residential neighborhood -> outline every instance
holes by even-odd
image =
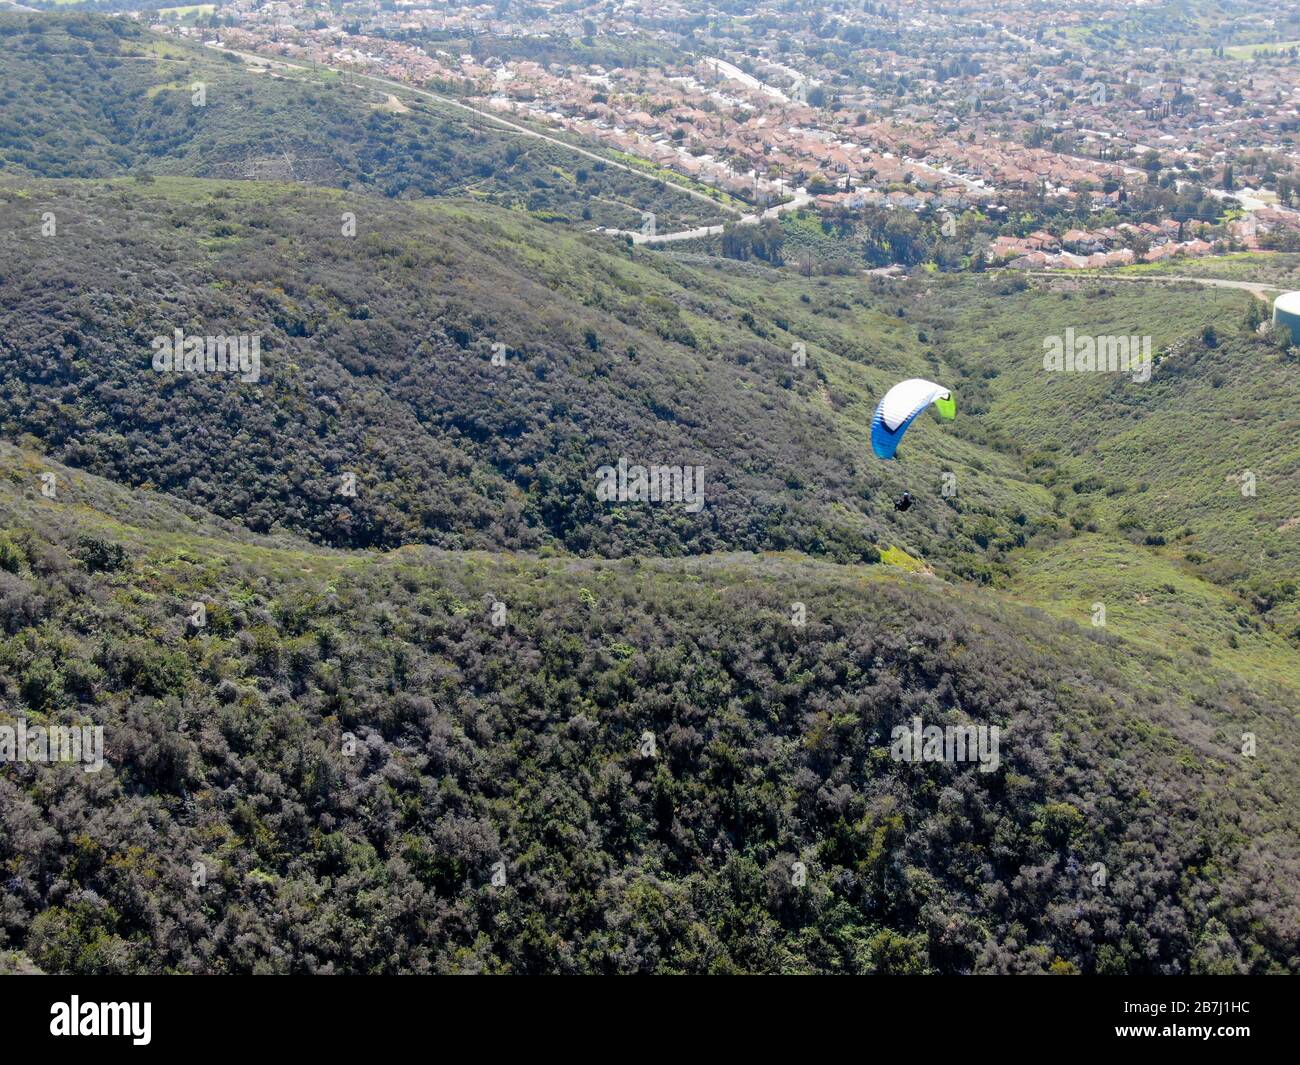
[[[785,4],[761,2],[741,17],[719,8],[703,18],[671,3],[470,3],[388,0],[328,4],[311,0],[231,0],[225,3],[143,12],[137,16],[180,35],[218,47],[379,78],[448,95],[484,114],[529,124],[649,165],[711,194],[761,208],[788,201],[802,187],[824,220],[905,211],[951,230],[961,218],[987,238],[964,249],[964,261],[1053,269],[1090,268],[1300,242],[1300,15],[1247,14],[1209,29],[1190,19],[1171,38],[1161,17],[1131,17],[1127,41],[1092,30],[1115,15],[1076,1],[838,5],[829,14],[812,4],[792,19]],[[1217,43],[1251,37],[1253,45]]]

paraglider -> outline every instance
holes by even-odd
[[[893,459],[898,445],[909,426],[932,403],[943,420],[954,420],[956,411],[955,401],[949,390],[938,384],[924,379],[908,379],[897,384],[888,391],[878,405],[871,424],[872,451],[881,459]]]
[[[906,430],[923,411],[933,404],[943,420],[953,420],[956,412],[955,401],[950,391],[942,386],[924,379],[908,379],[892,387],[881,400],[874,414],[871,426],[872,451],[881,459],[894,460],[896,450]],[[895,512],[907,512],[914,503],[911,493],[906,490],[894,504]]]

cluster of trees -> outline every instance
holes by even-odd
[[[725,226],[721,241],[721,252],[726,257],[741,260],[758,259],[776,266],[783,265],[782,247],[785,239],[785,231],[777,218],[770,218],[756,224],[729,223]]]
[[[482,561],[420,551],[360,560],[196,536],[164,503],[130,503],[148,531],[98,523],[90,510],[24,500],[7,455],[0,502],[0,722],[91,722],[105,727],[108,764],[101,773],[41,764],[0,765],[0,952],[50,972],[1273,972],[1300,968],[1299,867],[1284,780],[1243,775],[1230,722],[1249,719],[1285,765],[1297,754],[1286,710],[1237,689],[1188,692],[1172,656],[1156,658],[1149,688],[1127,691],[1115,677],[1113,640],[931,586],[862,579],[861,572],[786,560],[667,562]],[[914,718],[1001,727],[1000,766],[894,760],[890,733]],[[86,537],[109,541],[126,533],[126,565],[108,569],[88,566]],[[127,511],[118,496],[66,474],[68,495]],[[791,601],[806,604],[806,624],[792,625]],[[194,601],[207,604],[204,627],[191,624]]]

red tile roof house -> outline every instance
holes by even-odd
[[[1152,262],[1174,257],[1180,253],[1181,249],[1179,245],[1172,243],[1167,243],[1150,248],[1144,257],[1145,261]]]
[[[1261,229],[1273,230],[1278,228],[1291,229],[1300,228],[1300,216],[1296,212],[1269,208],[1263,208],[1253,213]]]
[[[1247,248],[1252,249],[1258,248],[1260,228],[1258,218],[1252,213],[1241,220],[1230,223],[1228,227],[1229,234]]]
[[[889,193],[886,197],[891,206],[900,207],[906,209],[914,209],[920,206],[922,202],[920,198],[916,195],[909,194],[899,191]]]
[[[1031,253],[1033,249],[1024,241],[1018,238],[1003,236],[998,236],[991,242],[988,253],[989,261],[1011,259]]]
[[[1103,233],[1077,230],[1069,230],[1064,234],[1063,243],[1071,250],[1081,254],[1089,254],[1106,251],[1111,242]],[[1112,239],[1118,239],[1117,233]]]
[[[1062,252],[1056,259],[1055,265],[1065,268],[1074,269],[1084,268],[1090,265],[1097,265],[1089,261],[1093,257],[1086,257],[1074,254],[1070,252]]]
[[[835,168],[838,172],[843,173],[850,171],[853,166],[855,161],[848,153],[841,149],[835,149],[828,155],[828,160]]]
[[[1042,252],[1032,252],[1013,260],[1009,263],[1010,267],[1016,269],[1046,268],[1050,263],[1050,257]]]

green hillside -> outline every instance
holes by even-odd
[[[1207,664],[1189,675],[1174,655],[1148,655],[1140,671],[1122,664],[1137,645],[1010,604],[993,594],[878,567],[829,566],[795,556],[603,561],[406,549],[384,555],[342,553],[233,535],[146,493],[132,493],[7,447],[0,449],[2,719],[102,723],[113,758],[100,774],[17,765],[0,773],[0,859],[8,876],[4,930],[12,946],[45,971],[835,972],[1217,972],[1293,968],[1298,925],[1294,713]],[[998,769],[891,760],[889,731],[914,717],[998,725],[1003,730]],[[60,477],[56,500],[30,489],[44,471]],[[1257,735],[1258,757],[1239,755],[1242,732]],[[206,604],[206,627],[188,624],[195,601]],[[805,604],[806,625],[791,625],[791,602]],[[792,885],[793,863],[803,862],[807,883]]]
[[[721,221],[724,212],[651,176],[640,176],[542,141],[495,128],[492,123],[411,95],[400,112],[386,106],[388,92],[368,85],[345,85],[334,72],[284,69],[257,74],[236,57],[152,34],[134,22],[83,15],[39,16],[0,12],[0,171],[36,177],[104,177],[127,173],[288,180],[361,189],[386,197],[472,196],[582,227],[641,228],[643,211],[653,211],[662,230]]]
[[[1026,460],[1058,500],[1057,508],[1080,531],[1097,530],[1147,546],[1161,558],[1242,593],[1279,630],[1294,640],[1300,633],[1300,418],[1300,362],[1245,328],[1247,306],[1255,298],[1244,292],[1186,285],[1182,288],[1063,280],[1036,283],[1009,301],[994,294],[995,282],[945,285],[929,304],[943,336],[959,337],[969,370],[989,377],[987,416],[1028,449]],[[1043,370],[1044,338],[1069,330],[1092,336],[1149,336],[1156,364],[1148,383],[1115,373],[1050,373]]]
[[[321,74],[263,73],[115,19],[0,16],[0,725],[102,725],[106,767],[0,763],[0,972],[546,972],[1161,973],[1300,972],[1300,469],[1297,362],[1249,324],[1248,293],[1193,284],[979,274],[819,277],[681,248],[637,247],[588,230],[641,217],[696,223],[713,208],[661,183],[431,109],[381,110],[377,94]],[[1152,378],[1044,371],[1044,339],[1065,333],[1152,337]],[[917,419],[892,463],[872,456],[869,421],[885,389],[915,375],[953,389],[956,420]],[[905,761],[891,754],[891,731],[915,721],[1002,730],[997,765]],[[601,498],[599,468],[620,463],[703,468],[701,506]],[[258,338],[255,373],[168,373],[154,358],[177,329],[185,336]],[[1289,259],[1208,263],[1232,280],[1286,279]]]
[[[880,546],[898,545],[961,571],[976,570],[988,543],[1021,539],[1049,514],[1050,495],[989,446],[979,419],[967,419],[953,431],[923,423],[909,436],[907,464],[882,465],[865,444],[876,398],[900,376],[953,374],[905,317],[898,297],[853,283],[730,277],[488,206],[441,200],[402,204],[334,189],[163,178],[153,183],[64,182],[1,186],[0,263],[6,298],[0,316],[1,375],[10,398],[1,423],[11,439],[30,433],[56,458],[117,479],[179,494],[261,532],[284,528],[336,546],[391,546],[420,540],[449,547],[535,548],[551,544],[595,554],[796,548],[845,560],[874,559]],[[595,471],[624,457],[628,463],[704,466],[706,510],[608,506],[595,499]],[[220,376],[158,374],[152,369],[152,340],[179,328],[189,334],[261,335],[261,380],[245,384]],[[964,469],[960,501],[939,498],[907,517],[895,515],[891,501],[904,486],[939,488],[944,470]],[[346,211],[356,216],[356,237],[342,237],[338,223]],[[357,497],[339,497],[340,477],[356,474]],[[42,237],[41,218],[58,218],[56,236]],[[797,343],[807,351],[807,366],[791,365]]]

